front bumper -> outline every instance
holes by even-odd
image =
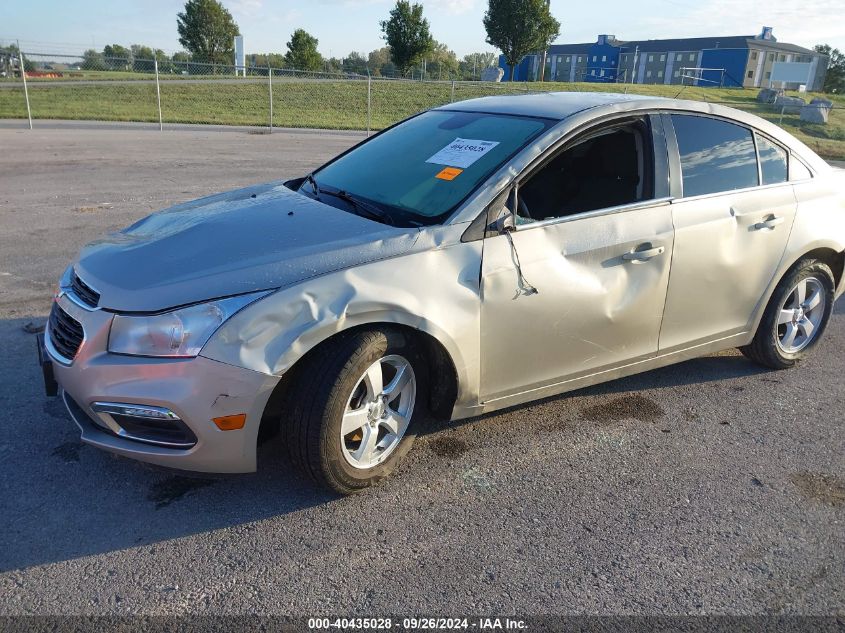
[[[251,472],[256,469],[256,449],[259,427],[266,404],[279,378],[201,357],[182,359],[143,358],[107,353],[111,314],[97,309],[86,308],[67,293],[56,298],[60,307],[83,326],[84,339],[74,358],[69,361],[58,353],[50,341],[50,327],[45,332],[45,346],[52,363],[52,370],[69,412],[81,431],[84,442],[120,455],[163,466],[192,471],[226,473]],[[96,403],[114,403],[154,408],[170,412],[188,429],[193,437],[189,446],[164,445],[132,439],[132,433],[122,433],[120,427],[110,423],[111,418]],[[246,413],[246,421],[242,429],[222,431],[214,424],[213,418]]]

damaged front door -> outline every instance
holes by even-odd
[[[647,121],[636,122],[589,136],[562,151],[520,186],[510,205],[518,210],[514,217],[515,230],[485,238],[482,269],[481,350],[481,397],[485,403],[607,370],[656,354],[669,276],[669,269],[674,236],[669,199],[655,199],[654,167]]]

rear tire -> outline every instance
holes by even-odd
[[[799,261],[784,277],[777,286],[771,298],[752,342],[739,350],[748,358],[758,364],[773,369],[785,369],[793,366],[810,352],[821,339],[830,317],[834,301],[834,278],[830,268],[822,262],[812,259],[805,259]]]
[[[427,384],[426,366],[411,337],[399,330],[387,327],[346,334],[313,351],[292,383],[289,450],[293,463],[320,484],[342,494],[351,494],[373,485],[391,473],[410,448],[416,435],[415,426],[423,411]]]

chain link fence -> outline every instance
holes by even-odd
[[[727,104],[759,115],[788,129],[827,158],[845,158],[845,103],[840,96],[829,102],[805,103],[788,97],[770,103],[757,101],[757,91],[679,85],[611,83],[437,81],[382,78],[350,73],[305,72],[282,68],[201,63],[164,57],[157,59],[112,58],[93,53],[85,56],[22,53],[24,74],[13,64],[0,75],[0,118],[37,120],[48,119],[148,122],[163,127],[169,124],[216,124],[262,127],[268,131],[280,127],[377,131],[413,114],[437,106],[475,97],[555,90],[608,91],[687,98]],[[819,116],[807,119],[808,110],[818,110]]]
[[[482,96],[526,91],[539,88],[539,84],[522,84],[394,79],[347,73],[306,72],[281,68],[213,64],[165,59],[149,60],[96,56],[84,57],[24,52],[23,57],[30,70],[0,80],[0,118],[67,119],[169,123],[186,123],[281,127],[370,130],[381,129],[417,112],[453,101]]]

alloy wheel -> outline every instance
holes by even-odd
[[[388,355],[376,361],[363,373],[349,397],[341,425],[340,438],[343,455],[350,465],[359,469],[369,469],[383,462],[398,446],[406,432],[413,412],[417,389],[417,381],[412,367],[408,360],[398,355]]]
[[[775,324],[777,344],[784,353],[791,354],[797,353],[806,347],[814,340],[824,317],[826,305],[826,296],[823,284],[816,277],[807,277],[798,282],[787,295],[779,313]]]

